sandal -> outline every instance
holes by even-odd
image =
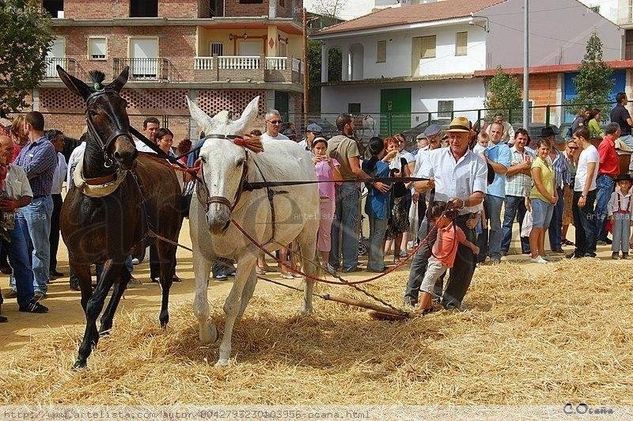
[[[266,275],[266,270],[258,266],[256,268],[256,274],[259,275]]]

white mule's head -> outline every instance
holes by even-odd
[[[200,151],[201,174],[209,195],[198,192],[198,200],[207,202],[206,219],[210,230],[218,235],[227,229],[230,222],[231,212],[239,200],[243,181],[245,181],[247,173],[247,152],[242,146],[238,146],[229,139],[219,138],[214,138],[213,135],[243,135],[246,129],[252,126],[257,116],[259,97],[255,97],[246,108],[238,120],[232,120],[228,118],[228,111],[221,111],[213,117],[209,116],[187,97],[191,116],[208,137]]]

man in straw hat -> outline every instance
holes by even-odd
[[[457,211],[456,223],[464,232],[469,241],[474,242],[476,238],[474,230],[475,218],[485,195],[487,180],[487,166],[484,160],[469,149],[471,123],[464,117],[455,117],[446,131],[448,133],[449,148],[441,148],[431,151],[428,159],[423,161],[415,176],[429,180],[414,183],[415,190],[422,193],[435,188],[434,203],[439,202],[447,203]],[[470,249],[460,244],[457,251],[457,256],[445,289],[441,295],[441,303],[446,309],[459,308],[469,286],[475,269],[476,257]],[[435,228],[425,219],[421,225],[420,237],[426,241],[413,258],[410,275],[405,295],[405,304],[413,305],[417,303],[420,285],[425,273],[435,235]],[[433,294],[435,291],[424,291]],[[427,237],[426,231],[431,232]]]

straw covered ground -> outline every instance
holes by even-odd
[[[118,314],[112,336],[102,340],[83,371],[70,370],[83,330],[78,326],[54,328],[2,361],[3,374],[0,378],[0,403],[159,404],[186,403],[210,404],[477,404],[538,404],[589,400],[593,403],[633,404],[633,324],[632,315],[633,265],[629,262],[589,260],[558,262],[542,269],[537,276],[530,278],[523,263],[506,263],[478,268],[463,312],[440,312],[405,322],[373,321],[362,311],[315,299],[316,314],[310,318],[296,315],[302,297],[295,292],[270,287],[259,290],[233,336],[233,364],[224,370],[213,366],[218,354],[216,346],[200,346],[197,337],[197,325],[189,304],[182,304],[174,309],[167,331],[159,329],[154,309],[136,309]],[[370,291],[398,304],[408,272],[402,270],[371,286]],[[212,297],[216,324],[223,320],[223,297]],[[323,286],[318,291],[332,290]]]

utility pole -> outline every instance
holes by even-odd
[[[308,106],[309,78],[308,57],[307,30],[307,23],[306,8],[303,8],[302,12],[303,34],[303,61],[302,66],[303,72],[303,123],[304,127],[307,127]]]
[[[523,81],[523,127],[527,129],[529,121],[528,117],[529,113],[529,11],[528,4],[529,0],[524,0],[524,58]]]

